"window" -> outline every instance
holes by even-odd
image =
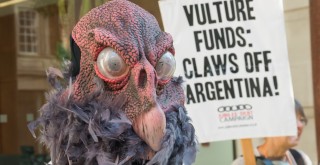
[[[18,54],[27,55],[38,55],[39,48],[38,41],[38,36],[37,32],[38,24],[38,13],[35,11],[29,8],[25,7],[20,7],[20,6],[16,8],[16,18],[17,38],[17,44]]]

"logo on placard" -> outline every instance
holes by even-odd
[[[217,110],[219,113],[219,118],[220,122],[229,122],[238,121],[253,120],[253,114],[252,109],[253,109],[252,105],[248,104],[237,104],[239,105],[234,105],[222,106],[218,107]]]
[[[251,110],[252,108],[252,106],[248,104],[240,104],[242,105],[227,106],[222,106],[217,109],[219,113],[220,111],[220,113],[225,112],[237,111],[246,110]]]

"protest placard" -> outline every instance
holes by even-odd
[[[223,140],[272,136],[295,135],[297,130],[294,111],[293,92],[287,52],[282,2],[278,0],[261,1],[257,0],[160,0],[159,4],[165,31],[172,35],[176,52],[175,58],[177,66],[175,75],[184,77],[184,84],[187,110],[193,121],[199,141],[204,142]]]

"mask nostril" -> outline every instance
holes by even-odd
[[[138,83],[139,88],[144,88],[147,82],[147,74],[145,70],[146,69],[143,69],[140,71]]]

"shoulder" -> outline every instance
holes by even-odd
[[[232,164],[233,165],[245,165],[244,160],[244,158],[243,157],[239,157],[233,161]]]
[[[307,154],[300,150],[298,150],[296,149],[297,152],[299,152],[303,159],[305,163],[305,165],[312,165],[312,164],[311,160]]]
[[[239,157],[232,162],[232,165],[245,165],[244,159],[243,156],[241,156]],[[255,148],[254,148],[253,152],[254,150],[255,159],[258,161],[261,156],[261,155],[258,150],[259,149]],[[259,162],[261,161],[257,162],[257,165],[262,164]]]
[[[233,161],[231,165],[245,165],[245,162],[243,157],[241,157],[243,156],[239,157]],[[264,163],[263,158],[259,156],[255,156],[256,161],[256,165],[264,165]]]
[[[296,160],[296,154],[298,154],[302,159],[305,164],[306,165],[312,165],[312,163],[308,155],[302,151],[297,149],[290,149],[291,154],[295,157]]]

